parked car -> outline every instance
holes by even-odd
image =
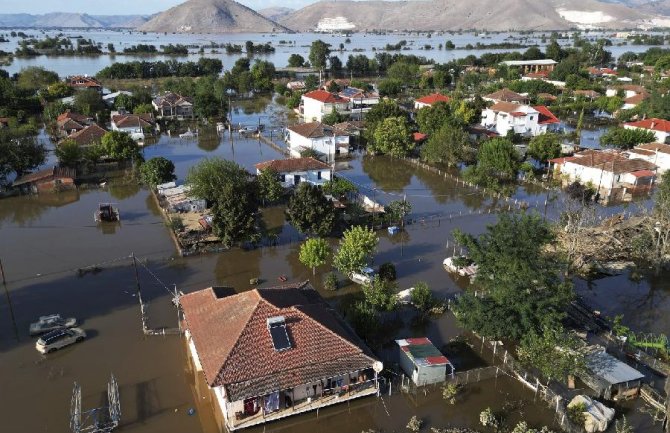
[[[29,331],[31,336],[39,335],[51,331],[61,328],[70,328],[77,325],[77,320],[74,318],[62,318],[60,314],[54,314],[50,315],[39,317],[38,321],[30,325]]]
[[[366,267],[361,269],[361,270],[357,272],[353,272],[349,274],[349,279],[355,283],[360,284],[367,284],[371,283],[372,279],[374,278],[375,272],[372,268]]]
[[[85,331],[80,328],[62,328],[44,335],[37,340],[36,349],[43,354],[50,353],[67,346],[83,341],[86,337]]]

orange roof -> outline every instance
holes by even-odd
[[[345,103],[349,101],[349,99],[327,91],[323,90],[315,90],[304,94],[303,97],[312,99],[317,100],[323,103]]]
[[[644,143],[646,144],[641,144],[637,146],[631,150],[643,150],[649,152],[657,152],[661,153],[670,154],[670,145],[662,143]]]
[[[418,132],[414,132],[413,134],[413,138],[414,142],[420,142],[424,140],[428,137],[428,135],[423,133]]]
[[[638,128],[670,133],[670,121],[662,119],[654,118],[653,118],[632,122],[625,123],[625,126],[628,126]]]
[[[633,176],[638,178],[643,177],[655,177],[655,173],[653,171],[649,170],[641,170],[630,173],[633,175]]]
[[[442,94],[440,92],[432,94],[416,99],[416,102],[428,105],[432,105],[438,102],[443,102],[447,103],[450,101],[450,97]]]
[[[515,92],[509,89],[505,88],[490,94],[484,96],[485,99],[489,99],[502,102],[508,102],[523,103],[528,101],[528,97]]]
[[[632,96],[625,99],[624,102],[627,104],[634,104],[636,105],[648,98],[648,94],[644,93],[639,93],[637,94]]]
[[[329,169],[330,165],[311,157],[307,157],[305,158],[294,158],[265,161],[257,164],[254,166],[259,170],[268,169],[268,168],[278,173],[286,173],[300,171],[324,169]]]
[[[207,382],[211,386],[225,386],[227,394],[232,401],[265,394],[281,389],[286,389],[338,375],[371,367],[375,360],[371,352],[328,306],[308,282],[269,288],[261,288],[235,294],[224,288],[209,288],[184,295],[180,299],[186,326],[190,333]],[[290,344],[287,350],[276,350],[268,326],[268,319],[283,317]]]
[[[95,123],[71,134],[66,138],[73,140],[77,145],[82,146],[88,146],[94,144],[99,143],[107,131]]]
[[[539,112],[539,116],[538,123],[541,124],[553,124],[561,122],[546,106],[539,105],[532,107]]]

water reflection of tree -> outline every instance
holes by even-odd
[[[79,191],[73,190],[56,193],[50,193],[38,195],[32,195],[13,197],[2,199],[2,205],[0,205],[0,223],[6,220],[10,221],[18,226],[22,226],[30,222],[38,220],[44,212],[53,207],[58,207],[73,203],[79,200]]]
[[[468,189],[458,186],[455,181],[449,178],[445,179],[444,177],[424,169],[417,169],[415,173],[420,182],[430,190],[437,203],[443,204],[452,201],[460,200],[469,209],[477,210],[483,207],[487,201],[482,193],[474,189]]]
[[[264,113],[271,101],[268,97],[256,97],[248,100],[244,100],[237,102],[245,115],[257,114]]]
[[[215,128],[201,128],[199,132],[197,139],[198,147],[203,150],[207,152],[211,152],[215,150],[219,147],[220,143],[220,137],[217,133]]]
[[[408,165],[397,160],[382,156],[365,156],[362,161],[362,169],[370,178],[375,183],[377,187],[385,191],[389,191],[402,192],[410,183],[414,170]]]
[[[141,186],[138,183],[132,182],[131,183],[117,184],[111,183],[108,188],[109,193],[114,199],[119,200],[124,200],[134,196],[141,190]]]

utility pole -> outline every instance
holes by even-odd
[[[7,300],[9,310],[14,330],[15,336],[17,343],[19,340],[19,336],[18,329],[15,317],[11,300],[9,292],[6,281],[4,270],[1,258],[0,261],[0,274],[5,292]]]
[[[137,265],[137,261],[135,256],[133,252],[131,255],[132,258],[136,282],[136,290],[140,306],[141,315],[142,327],[143,332],[146,332],[147,328],[146,323],[145,313],[145,309],[142,297],[141,290],[139,275]]]

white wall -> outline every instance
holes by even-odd
[[[569,161],[561,165],[561,173],[568,176],[573,181],[578,180],[583,184],[591,183],[596,189],[600,184],[600,188],[610,189],[610,188],[618,186],[617,176],[614,176],[612,172],[603,171],[599,169],[572,163]]]
[[[630,153],[629,156],[630,159],[640,159],[645,160],[654,164],[658,167],[657,173],[662,174],[669,170],[670,170],[670,154],[657,152],[653,155],[643,155],[635,153]]]
[[[339,148],[339,153],[348,153],[349,136],[336,136],[334,141],[332,136],[328,136],[316,138],[312,138],[304,137],[297,133],[289,129],[289,147],[292,155],[299,156],[300,150],[301,148],[308,149],[312,149],[318,152],[328,155],[334,155]],[[348,146],[344,148],[336,147],[336,144],[345,144]]]

